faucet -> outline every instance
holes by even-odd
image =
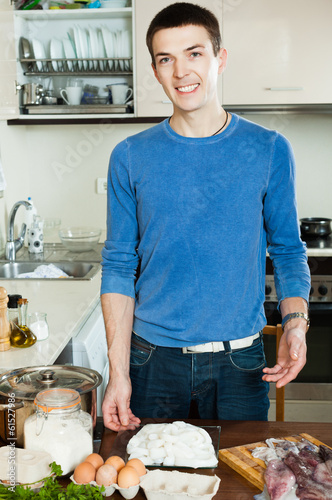
[[[23,205],[27,210],[32,209],[32,205],[26,201],[19,201],[14,204],[11,210],[9,217],[7,236],[7,240],[5,250],[5,256],[7,260],[11,261],[15,261],[16,256],[16,252],[21,249],[23,245],[26,232],[26,224],[24,223],[22,224],[21,231],[17,239],[14,240],[14,222],[16,213],[20,205]]]

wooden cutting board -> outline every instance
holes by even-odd
[[[266,468],[265,462],[263,460],[253,457],[250,451],[257,447],[267,446],[266,442],[258,442],[240,446],[238,446],[219,450],[219,459],[224,462],[262,491],[264,487],[264,472]],[[303,433],[298,435],[278,438],[296,442],[299,442],[303,438],[318,446],[324,443],[305,433]]]

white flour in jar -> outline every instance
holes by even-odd
[[[39,320],[30,324],[30,326],[29,326],[31,330],[36,336],[38,341],[47,339],[49,334],[48,323],[43,320]]]
[[[24,448],[34,450],[41,450],[47,452],[51,455],[53,461],[60,465],[64,475],[74,470],[76,466],[86,458],[93,450],[92,435],[86,430],[85,430],[77,419],[60,419],[53,415],[48,418],[41,417],[35,418],[30,417],[25,421],[24,428]],[[43,427],[39,435],[36,433]]]

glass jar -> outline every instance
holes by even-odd
[[[93,451],[93,427],[91,415],[81,409],[81,399],[80,394],[74,389],[56,388],[42,391],[38,393],[34,401],[35,409],[35,413],[27,418],[24,424],[24,448],[34,450],[42,450],[48,452],[56,463],[61,466],[62,471],[64,475],[68,474]]]

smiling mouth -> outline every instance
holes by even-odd
[[[190,85],[181,87],[177,87],[176,90],[182,93],[188,93],[192,92],[198,88],[199,84],[192,84],[194,85]]]

